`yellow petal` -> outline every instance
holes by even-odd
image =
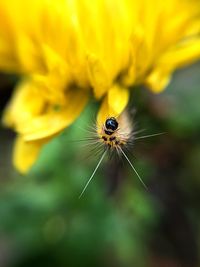
[[[41,113],[44,108],[46,104],[46,103],[43,96],[42,98],[42,88],[39,87],[39,84],[36,84],[29,79],[25,79],[20,82],[15,90],[15,91],[10,102],[7,106],[4,112],[3,119],[3,124],[9,127],[14,127],[12,128],[18,127],[19,124],[24,124],[29,122],[33,117],[37,116]]]
[[[108,117],[112,117],[112,116],[116,117],[120,115],[123,111],[127,105],[129,98],[129,90],[116,84],[109,90],[107,96],[105,97],[98,113],[97,120],[98,125],[100,125],[105,122],[105,121]]]
[[[200,57],[200,34],[199,32],[199,36],[197,36],[188,40],[186,40],[177,45],[165,53],[163,55],[158,62],[158,66],[165,68],[172,71],[177,68],[179,68],[187,65],[192,63]]]
[[[158,68],[159,69],[155,69],[147,78],[145,82],[145,85],[155,93],[159,93],[165,89],[169,83],[171,79],[171,73],[162,69]]]
[[[98,99],[102,97],[106,92],[110,86],[111,82],[109,80],[102,62],[97,58],[93,55],[88,55],[87,60],[88,73],[89,79],[94,91],[95,97]]]
[[[20,136],[19,135],[16,139],[14,148],[13,159],[13,163],[16,168],[22,173],[26,173],[32,166],[36,160],[40,152],[41,148],[49,139],[45,139],[33,142],[27,142]]]
[[[152,72],[148,75],[145,81],[145,83],[151,88],[154,93],[158,93],[165,89],[165,88],[168,84],[171,78],[171,74],[174,70],[178,68],[183,67],[196,61],[200,56],[200,38],[196,37],[182,42],[182,43],[178,44],[174,47],[168,51],[166,51],[163,55],[158,61]]]
[[[127,104],[129,99],[129,91],[128,89],[117,84],[116,84],[112,86],[108,92],[108,104],[109,106],[117,116],[118,115],[123,111]]]
[[[79,115],[85,106],[88,100],[88,93],[82,89],[79,89],[74,87],[67,91],[65,95],[65,105],[59,105],[50,106],[45,113],[31,119],[28,123],[22,124],[16,130],[23,135],[25,140],[28,141],[49,137],[58,133],[65,128],[71,124]]]

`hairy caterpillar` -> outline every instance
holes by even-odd
[[[145,188],[147,189],[147,187],[143,181],[135,168],[125,152],[125,148],[130,146],[136,140],[145,138],[153,136],[160,135],[161,133],[142,136],[136,137],[135,135],[141,131],[136,132],[133,127],[128,116],[127,112],[123,112],[119,117],[114,117],[114,116],[106,118],[103,124],[99,125],[95,128],[96,133],[96,137],[88,139],[93,141],[91,142],[97,144],[99,143],[102,148],[103,146],[103,153],[98,162],[94,170],[83,189],[78,198],[81,198],[96,172],[103,160],[105,156],[108,152],[114,153],[115,152],[120,155],[123,155]]]

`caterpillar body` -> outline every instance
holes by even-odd
[[[106,148],[119,151],[120,147],[122,147],[129,144],[131,140],[133,142],[134,137],[133,134],[132,125],[128,121],[124,114],[123,113],[119,119],[114,117],[110,117],[106,119],[104,124],[97,129],[97,133],[100,138],[100,142],[101,142],[105,145],[105,149]]]
[[[84,193],[90,182],[94,176],[105,156],[109,151],[113,152],[117,152],[118,154],[123,155],[138,178],[145,188],[148,190],[147,186],[145,184],[130,160],[125,152],[125,148],[130,146],[136,140],[159,135],[164,133],[153,134],[136,137],[135,135],[141,131],[135,132],[132,124],[126,111],[118,117],[110,116],[106,118],[103,124],[97,126],[96,131],[96,135],[95,139],[91,139],[96,143],[100,143],[103,147],[103,153],[98,162],[92,174],[88,180],[79,197],[80,199]]]

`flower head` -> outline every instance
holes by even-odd
[[[92,94],[102,102],[98,116],[98,123],[104,121],[106,117],[119,115],[127,105],[131,86],[138,84],[145,84],[155,93],[162,91],[167,85],[174,70],[190,63],[200,58],[200,9],[198,0],[143,0],[139,1],[133,0],[72,0],[31,0],[27,1],[19,0],[0,1],[0,69],[4,71],[22,75],[22,80],[18,85],[11,101],[8,105],[3,120],[6,125],[14,128],[18,134],[14,155],[14,162],[18,169],[24,172],[30,168],[36,159],[42,145],[58,134],[78,117]]]

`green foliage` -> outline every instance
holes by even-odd
[[[88,134],[83,130],[91,120],[90,114],[94,107],[89,107],[77,122],[58,137],[53,140],[44,148],[38,161],[28,175],[17,177],[1,189],[1,197],[0,214],[1,218],[0,227],[1,232],[9,238],[17,252],[17,256],[14,260],[13,265],[22,266],[27,262],[29,266],[43,266],[64,266],[104,266],[118,262],[124,265],[134,262],[139,262],[142,267],[144,253],[143,242],[146,238],[145,233],[150,223],[147,219],[153,217],[151,210],[151,204],[148,200],[148,195],[138,182],[132,181],[134,174],[130,173],[126,186],[119,189],[120,194],[112,197],[106,193],[106,182],[105,169],[109,162],[105,161],[100,168],[94,179],[81,199],[77,198],[98,161],[98,156],[94,157],[89,151],[89,147],[84,146],[78,139],[84,139]],[[134,183],[140,190],[134,189]],[[144,223],[144,229],[139,230]],[[88,161],[84,158],[89,155]]]

